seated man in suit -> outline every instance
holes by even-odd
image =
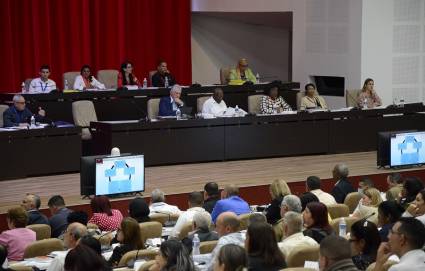
[[[50,73],[50,67],[47,65],[42,65],[40,68],[40,77],[32,80],[29,86],[29,93],[49,93],[52,91],[57,89],[56,83],[53,80],[49,79]]]
[[[223,90],[220,88],[216,88],[214,91],[213,95],[209,99],[204,102],[202,109],[202,113],[205,114],[209,114],[215,116],[223,116],[227,109],[227,106],[223,99],[224,93],[223,95]]]
[[[167,63],[165,61],[161,60],[160,60],[157,67],[157,71],[152,77],[152,86],[155,87],[165,87],[165,82],[167,77],[168,81],[168,86],[172,86],[176,84],[176,83],[175,79],[169,71],[167,67]]]
[[[237,81],[242,81],[246,82],[247,81],[251,81],[252,83],[256,83],[256,78],[252,71],[248,66],[248,64],[247,59],[243,58],[238,61],[238,66],[235,68],[230,70],[229,78],[230,82],[228,83],[232,84],[232,81],[236,82]]]
[[[349,173],[348,168],[345,164],[337,164],[334,168],[332,172],[334,181],[337,181],[334,187],[331,192],[332,196],[334,196],[335,199],[337,203],[344,203],[344,201],[347,195],[348,194],[356,191],[352,185],[348,180],[347,178]]]
[[[159,107],[159,111],[158,115],[161,116],[176,116],[176,112],[178,108],[182,107],[185,103],[180,99],[182,91],[182,87],[176,84],[171,88],[170,92],[170,96],[162,97],[160,100]]]
[[[27,126],[30,119],[33,115],[31,111],[26,108],[25,98],[21,95],[18,94],[13,96],[13,106],[10,107],[3,113],[4,127],[23,126]],[[38,115],[35,115],[36,122],[41,122],[45,116],[45,112],[40,106],[39,108]]]
[[[222,192],[221,200],[217,201],[213,209],[211,216],[214,223],[216,223],[217,218],[221,213],[226,212],[232,212],[238,215],[249,213],[251,212],[250,208],[248,203],[239,196],[239,188],[234,185],[226,185]]]
[[[41,203],[40,197],[38,195],[32,194],[27,194],[23,200],[21,206],[27,211],[28,215],[28,225],[37,224],[45,224],[49,225],[49,222],[46,216],[42,214],[39,210]]]

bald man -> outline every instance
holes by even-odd
[[[230,82],[228,83],[232,84],[232,81],[241,81],[245,82],[250,81],[253,83],[256,83],[256,77],[250,68],[249,68],[247,59],[243,58],[241,58],[238,62],[238,64],[236,68],[230,70],[229,78]]]
[[[49,225],[49,222],[46,216],[42,214],[39,210],[41,203],[40,197],[38,195],[32,194],[27,194],[22,201],[22,202],[21,206],[27,211],[29,219],[28,221],[28,225],[35,224],[45,224]]]
[[[3,112],[3,126],[6,127],[20,126],[27,127],[30,119],[33,114],[26,106],[25,98],[21,95],[17,94],[13,98],[13,105]],[[38,109],[38,114],[34,115],[36,122],[42,122],[46,114],[46,113],[40,106]]]
[[[222,191],[221,200],[217,201],[213,209],[211,216],[214,223],[216,223],[218,217],[221,213],[226,212],[232,212],[238,215],[252,212],[251,211],[248,203],[239,196],[239,188],[234,185],[226,185]]]
[[[213,95],[209,99],[205,101],[202,107],[202,113],[204,114],[208,114],[212,115],[216,117],[223,116],[227,110],[227,106],[223,99],[224,93],[223,95],[223,90],[220,88],[216,88],[214,91]]]

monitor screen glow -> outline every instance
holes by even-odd
[[[395,134],[391,136],[390,145],[391,150],[390,153],[390,164],[392,167],[397,166],[410,165],[421,164],[425,163],[425,132],[413,132],[409,133],[403,133]]]

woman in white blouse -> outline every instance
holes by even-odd
[[[272,86],[266,91],[266,95],[263,96],[261,100],[260,109],[261,114],[275,114],[280,113],[284,111],[292,111],[291,107],[282,97],[278,95],[278,87],[276,86]]]
[[[73,89],[79,90],[84,91],[82,90],[93,89],[105,89],[105,85],[96,80],[94,76],[92,75],[91,74],[91,69],[89,65],[83,65],[80,72],[80,75],[77,76],[74,83]]]
[[[322,97],[317,94],[316,88],[314,84],[308,83],[305,87],[305,96],[301,99],[300,110],[313,109],[318,109],[316,108],[323,109],[328,109],[327,105],[325,101]]]

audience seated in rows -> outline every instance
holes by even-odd
[[[21,206],[27,211],[28,215],[28,225],[37,224],[49,224],[49,222],[46,216],[39,211],[39,209],[41,205],[41,201],[39,196],[34,194],[27,194],[23,200]]]
[[[378,223],[378,207],[381,202],[382,204],[382,200],[380,192],[375,188],[369,188],[363,192],[363,195],[359,203],[358,209],[355,210],[352,216],[361,219],[366,218],[370,221],[376,224]]]
[[[272,182],[269,188],[269,192],[271,196],[271,201],[270,205],[266,208],[265,213],[267,219],[267,223],[274,224],[281,219],[280,212],[280,206],[282,201],[284,197],[292,193],[289,187],[286,182],[282,179],[277,179]]]
[[[87,226],[88,222],[88,215],[86,212],[82,211],[74,211],[70,213],[67,218],[68,225],[73,223],[76,222],[80,223],[86,226]]]
[[[399,201],[400,196],[403,186],[403,181],[402,177],[400,173],[392,173],[387,176],[388,191],[387,189],[386,196],[386,200],[391,201]]]
[[[192,258],[188,252],[187,248],[180,242],[174,239],[173,239],[162,242],[161,244],[159,252],[155,259],[155,264],[148,270],[153,271],[169,271],[173,270],[186,271],[196,271]]]
[[[309,176],[306,181],[306,187],[307,191],[312,193],[313,194],[317,197],[319,201],[328,206],[334,204],[336,204],[335,198],[330,194],[321,190],[321,180],[319,177],[315,176]]]
[[[56,238],[60,236],[65,230],[66,229],[68,224],[67,219],[68,216],[72,211],[65,206],[65,202],[62,196],[60,195],[54,195],[49,199],[48,204],[49,209],[52,216],[49,219],[49,223],[51,227],[51,236],[52,238]]]
[[[179,215],[181,211],[178,207],[174,205],[170,205],[165,202],[165,193],[158,189],[154,189],[151,193],[151,203],[149,207],[150,211],[150,213],[160,213],[172,215],[171,214]]]
[[[320,244],[321,242],[326,236],[335,234],[333,230],[329,223],[327,207],[323,203],[317,202],[311,202],[307,204],[306,208],[303,212],[303,217],[305,229],[303,234],[310,237]]]
[[[221,213],[229,211],[239,215],[251,212],[250,208],[247,202],[242,199],[239,195],[239,188],[234,185],[226,185],[222,192],[221,200],[217,201],[212,213],[212,219],[215,224],[217,219],[217,218]]]
[[[79,244],[66,255],[64,266],[64,270],[69,271],[83,271],[87,270],[94,271],[111,271],[112,269],[107,263],[102,256],[98,255],[93,249],[83,244]]]
[[[248,270],[257,271],[270,271],[279,270],[286,267],[286,265],[284,257],[277,245],[277,242],[271,225],[267,223],[263,223],[259,222],[250,224],[247,230],[245,242],[245,247],[247,251],[248,255]]]
[[[137,198],[132,199],[129,204],[129,209],[128,209],[130,217],[134,218],[138,223],[149,222],[150,220],[149,213],[150,215],[150,210],[148,205],[143,198],[139,197],[135,197]]]
[[[3,231],[0,235],[0,245],[5,246],[8,252],[7,257],[9,260],[13,260],[15,261],[23,259],[25,248],[30,244],[36,240],[36,233],[30,229],[24,228],[27,226],[28,216],[27,212],[21,207],[16,207],[8,210],[6,215],[7,223],[9,230]]]
[[[216,260],[214,264],[214,271],[242,271],[246,268],[248,264],[248,260],[246,252],[244,248],[238,245],[234,244],[229,244],[222,246],[217,256]]]
[[[422,181],[419,178],[415,177],[409,177],[404,179],[403,186],[399,203],[405,208],[407,208],[410,203],[414,201],[418,193],[423,189],[424,189],[424,185]]]
[[[267,223],[266,216],[261,213],[253,213],[249,216],[248,221],[248,226],[254,223]]]
[[[300,199],[295,195],[288,195],[282,200],[280,213],[282,218],[274,227],[274,229],[276,236],[277,241],[282,241],[285,236],[283,230],[283,223],[284,217],[287,212],[292,211],[297,213],[301,213],[302,211],[302,207]]]
[[[404,211],[403,207],[395,201],[383,201],[378,207],[378,222],[377,226],[380,227],[379,233],[381,238],[381,241],[386,242],[388,241],[388,236],[389,232],[398,219],[401,217]]]
[[[350,236],[349,240],[351,245],[352,255],[353,255],[352,259],[354,263],[359,270],[366,270],[368,266],[376,260],[376,256],[381,240],[378,230],[375,224],[366,220],[359,220],[354,223],[351,227]]]
[[[354,264],[351,257],[351,252],[350,243],[344,238],[339,236],[331,235],[324,238],[320,245],[319,262],[319,266],[321,271],[356,271],[358,270]]]
[[[373,180],[369,177],[362,177],[358,184],[358,191],[361,195],[362,194],[367,190],[370,188],[374,188],[375,186]]]
[[[352,185],[349,181],[348,178],[349,172],[348,167],[344,164],[336,164],[332,172],[333,179],[337,182],[331,192],[332,195],[335,199],[337,203],[344,203],[345,198],[349,193],[354,192],[355,192],[355,190]]]
[[[193,231],[189,233],[187,237],[185,237],[182,241],[187,247],[190,252],[192,251],[192,243],[194,235],[197,234],[200,241],[201,242],[218,240],[219,238],[217,232],[213,231],[212,232],[210,228],[211,224],[211,215],[207,212],[196,212],[193,217],[192,230]]]
[[[282,226],[283,228],[283,232],[285,237],[282,241],[278,243],[278,245],[284,256],[287,260],[291,255],[295,248],[302,247],[309,247],[318,246],[318,244],[315,240],[310,237],[303,234],[303,221],[302,214],[293,211],[289,211],[285,213]]]
[[[419,192],[416,197],[414,201],[410,203],[406,210],[403,214],[403,217],[414,217],[420,221],[425,225],[425,189]]]
[[[90,204],[92,209],[93,215],[88,222],[90,224],[96,224],[101,231],[114,231],[118,229],[123,217],[120,211],[116,209],[111,209],[111,204],[107,196],[97,196],[92,199]]]
[[[216,202],[220,200],[220,194],[218,186],[218,184],[214,182],[208,182],[204,187],[204,202],[203,207],[207,212],[212,213],[214,207],[216,203]]]
[[[300,198],[302,209],[302,211],[304,211],[308,203],[313,202],[319,202],[319,201],[318,197],[314,194],[310,192],[306,192],[301,195],[300,194]]]

